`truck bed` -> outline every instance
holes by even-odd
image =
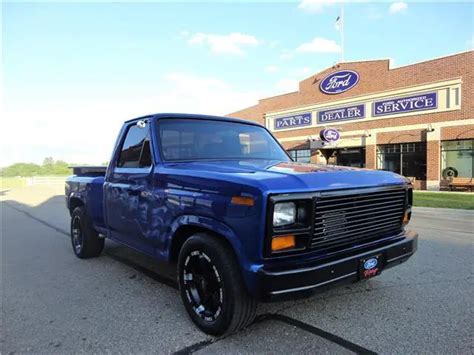
[[[88,213],[92,218],[95,227],[104,228],[103,203],[103,188],[105,177],[106,167],[94,167],[89,166],[85,167],[72,167],[75,174],[67,178],[65,187],[66,201],[68,209],[74,208],[76,201],[83,201]]]
[[[85,175],[92,176],[105,176],[106,171],[107,167],[105,166],[71,166],[70,168],[74,169],[73,170],[73,175],[80,176],[87,176]]]

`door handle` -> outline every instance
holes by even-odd
[[[140,195],[141,191],[142,193],[142,188],[140,187],[132,187],[127,189],[129,195]]]

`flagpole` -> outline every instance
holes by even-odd
[[[340,29],[341,37],[341,62],[344,62],[344,26],[345,22],[344,13],[344,1],[342,1],[341,4],[341,25]]]

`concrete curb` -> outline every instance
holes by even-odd
[[[474,217],[474,210],[463,209],[447,208],[439,208],[429,207],[413,206],[413,210],[423,212],[421,211],[430,212],[440,212],[444,213],[446,212],[459,213],[463,213],[472,214]]]

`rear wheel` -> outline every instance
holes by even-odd
[[[181,297],[187,311],[193,322],[204,332],[213,335],[230,334],[250,324],[255,318],[257,303],[248,293],[242,278],[239,267],[232,250],[225,242],[214,236],[204,233],[200,233],[192,236],[185,242],[180,252],[178,263],[178,274]]]
[[[95,231],[89,218],[83,206],[79,206],[73,210],[71,218],[71,240],[74,253],[77,257],[85,259],[99,256],[104,247],[104,239],[99,237],[97,232]]]

